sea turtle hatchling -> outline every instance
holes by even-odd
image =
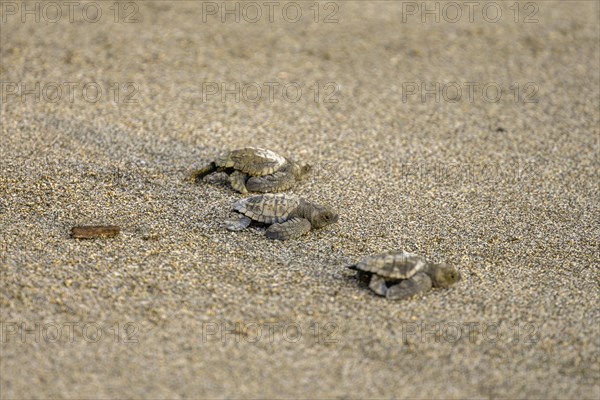
[[[286,240],[300,236],[313,229],[321,228],[336,222],[339,215],[330,207],[313,203],[295,195],[285,194],[263,194],[241,199],[233,204],[234,216],[225,221],[226,228],[233,231],[242,230],[249,226],[252,221],[270,225],[266,231],[266,237],[273,239]]]
[[[455,268],[444,263],[438,264],[431,263],[421,256],[405,252],[388,252],[367,257],[355,265],[347,267],[357,271],[357,278],[368,284],[370,289],[380,296],[384,296],[389,299],[402,299],[426,292],[433,287],[447,288],[458,282],[461,278],[460,273]]]
[[[270,150],[260,148],[249,147],[227,152],[223,154],[214,161],[193,172],[193,177],[197,182],[213,172],[225,172],[229,174],[229,179],[232,187],[239,192],[245,194],[249,192],[259,192],[263,193],[284,191],[294,186],[296,182],[301,180],[308,175],[311,169],[310,164],[302,165],[288,158],[282,156]]]

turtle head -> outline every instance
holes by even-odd
[[[435,264],[431,265],[429,274],[431,278],[433,286],[436,287],[447,288],[451,286],[461,280],[461,276],[459,271],[453,267],[445,263]]]
[[[339,216],[331,207],[327,206],[312,204],[310,208],[309,214],[307,217],[311,223],[313,228],[321,228],[334,223],[338,221]]]
[[[308,176],[310,173],[312,169],[312,165],[308,164],[303,164],[293,163],[293,168],[292,170],[294,175],[297,180],[301,180]]]

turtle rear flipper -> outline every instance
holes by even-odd
[[[429,290],[432,288],[432,282],[430,277],[425,273],[418,273],[409,279],[403,280],[399,283],[388,288],[385,295],[388,299],[399,300],[411,297]]]
[[[268,228],[266,232],[266,236],[271,239],[285,240],[297,237],[303,235],[311,230],[311,223],[307,219],[301,218],[293,218],[285,222],[273,224]]]
[[[246,181],[248,177],[247,174],[244,173],[238,170],[234,170],[229,176],[230,181],[232,188],[243,194],[247,194],[248,192],[246,185]]]
[[[248,217],[242,214],[237,213],[226,220],[225,219],[224,224],[227,229],[231,231],[239,231],[244,229],[248,227],[252,220]]]
[[[194,181],[199,182],[206,176],[217,171],[219,169],[214,161],[204,166],[199,169],[192,172],[192,177]]]

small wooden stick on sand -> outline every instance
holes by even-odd
[[[105,238],[117,236],[120,232],[120,227],[111,225],[105,226],[76,226],[71,229],[71,234],[72,238],[83,239]]]

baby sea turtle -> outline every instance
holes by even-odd
[[[311,169],[311,165],[301,165],[288,158],[283,157],[273,151],[260,148],[247,147],[225,153],[212,162],[193,173],[193,177],[197,181],[214,172],[228,172],[231,185],[234,189],[244,194],[250,192],[275,192],[287,190],[294,186],[296,182],[301,180],[308,175]]]
[[[431,263],[421,256],[405,252],[388,252],[367,257],[355,265],[347,267],[357,271],[357,277],[364,282],[377,294],[392,299],[402,299],[426,292],[433,287],[447,288],[459,281],[461,277],[460,273],[455,268],[444,263],[440,264]]]
[[[250,197],[239,200],[233,204],[233,210],[237,213],[233,217],[226,220],[225,225],[227,229],[234,231],[242,230],[249,226],[252,221],[270,225],[266,231],[266,236],[272,239],[287,240],[304,234],[313,229],[321,228],[336,222],[339,215],[330,207],[312,203],[295,195],[285,194],[265,194]]]

